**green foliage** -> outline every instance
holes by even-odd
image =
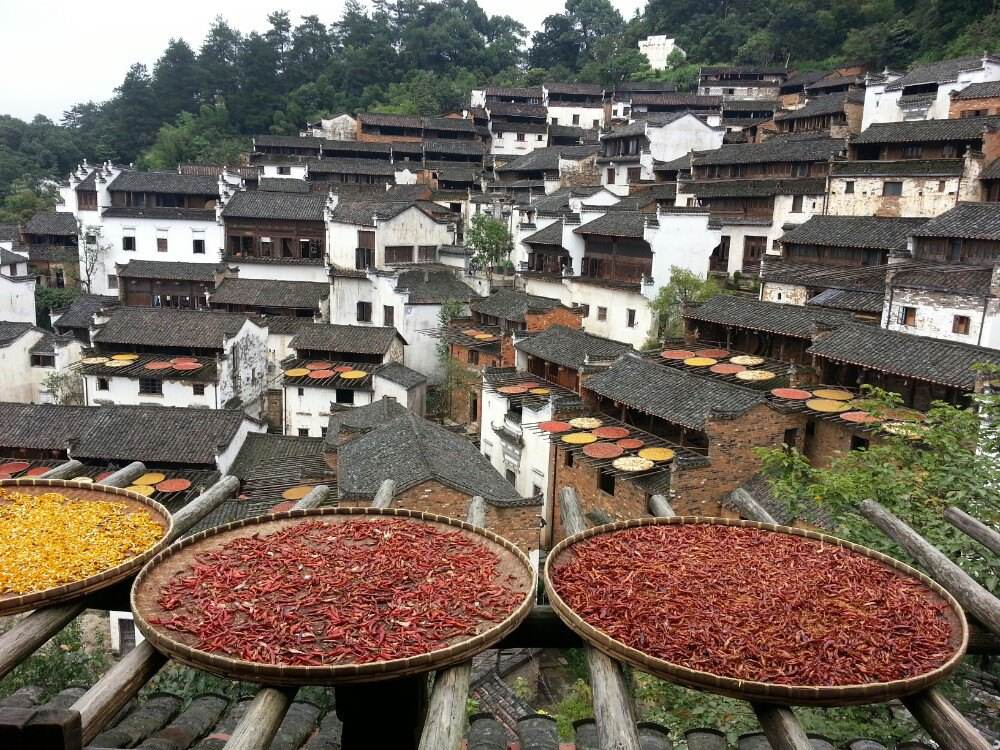
[[[46,700],[58,691],[71,686],[90,686],[101,676],[108,666],[107,647],[102,638],[98,638],[92,643],[84,643],[79,621],[73,621],[31,656],[20,664],[0,681],[0,697],[4,697],[26,686],[38,686],[44,690],[42,700]]]
[[[488,284],[492,285],[492,276],[495,267],[505,265],[513,249],[513,240],[506,223],[480,212],[473,218],[465,234],[465,245],[474,251],[470,261],[470,267],[483,270],[487,278]]]
[[[163,125],[159,130],[156,142],[143,154],[138,163],[139,168],[155,170],[170,170],[182,163],[195,163],[236,166],[240,164],[241,154],[249,149],[250,143],[249,138],[235,135],[230,122],[228,111],[223,102],[216,105],[203,105],[196,116],[183,111],[173,124]]]
[[[54,210],[58,196],[55,188],[50,184],[27,180],[22,178],[14,181],[10,188],[9,192],[0,199],[0,223],[23,223],[27,221],[37,212]]]
[[[46,287],[35,285],[35,297],[36,313],[40,323],[49,328],[48,320],[50,311],[60,309],[68,306],[80,295],[80,290],[76,288],[62,288]]]
[[[570,741],[574,736],[573,722],[593,717],[592,693],[589,684],[582,679],[577,679],[566,693],[562,700],[553,706],[551,714],[557,723],[560,738]]]
[[[84,382],[82,374],[76,371],[69,370],[60,372],[52,372],[43,379],[42,386],[49,395],[51,402],[61,405],[85,405],[84,390]]]
[[[656,316],[658,337],[671,337],[679,335],[683,332],[682,307],[686,303],[703,301],[726,292],[713,277],[703,279],[687,269],[672,266],[670,281],[662,287],[656,298],[650,305]]]

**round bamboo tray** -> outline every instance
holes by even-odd
[[[14,594],[0,595],[0,616],[10,615],[74,600],[117,583],[133,574],[165,547],[173,528],[173,520],[168,510],[160,504],[141,495],[124,489],[87,482],[55,479],[20,478],[9,480],[0,480],[0,487],[16,488],[17,492],[36,495],[55,491],[71,499],[113,501],[123,503],[135,512],[144,512],[151,516],[163,529],[162,539],[140,555],[87,578],[40,591],[19,595]]]
[[[641,518],[591,528],[564,539],[549,553],[544,569],[545,588],[552,607],[563,621],[586,641],[604,653],[659,678],[691,688],[754,702],[832,707],[883,702],[921,691],[946,678],[957,668],[966,650],[969,636],[967,623],[961,607],[948,592],[924,574],[897,560],[865,547],[814,531],[751,521],[705,517],[675,517],[671,518]],[[804,537],[843,547],[892,567],[901,575],[917,579],[924,584],[930,593],[946,604],[952,627],[952,656],[936,669],[913,678],[889,682],[836,686],[789,685],[736,679],[688,668],[650,655],[627,645],[586,622],[575,613],[558,594],[552,582],[553,570],[571,558],[573,544],[592,537],[640,526],[703,523],[757,528]]]
[[[534,601],[537,582],[535,570],[527,556],[511,542],[489,531],[457,519],[400,508],[381,509],[361,507],[294,510],[238,521],[198,533],[170,546],[147,564],[135,579],[131,594],[131,605],[137,627],[156,649],[186,665],[230,679],[275,686],[324,685],[373,682],[436,670],[465,661],[495,644],[517,627],[529,613]],[[376,662],[314,666],[265,664],[196,649],[192,645],[197,640],[188,633],[178,633],[149,623],[148,619],[165,613],[156,600],[163,585],[187,571],[196,556],[238,538],[278,531],[306,519],[320,518],[329,523],[345,522],[357,516],[383,516],[408,518],[450,530],[456,529],[498,556],[500,575],[515,575],[514,589],[523,592],[523,601],[506,619],[498,623],[483,623],[476,635],[457,638],[447,647],[412,657]]]

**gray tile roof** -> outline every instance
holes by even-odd
[[[78,224],[73,214],[69,212],[38,212],[27,223],[24,228],[24,232],[29,234],[44,235],[75,236],[78,232]]]
[[[310,184],[305,180],[283,177],[279,178],[269,177],[261,177],[258,181],[257,190],[296,193],[307,193],[311,192]]]
[[[416,371],[397,362],[391,362],[382,366],[376,373],[376,377],[380,377],[388,380],[408,390],[422,384],[427,382],[427,377],[421,373]]]
[[[877,160],[837,161],[831,163],[831,176],[840,177],[900,177],[919,176],[923,177],[938,176],[950,177],[962,175],[964,170],[964,159],[944,159],[922,160],[914,159],[912,160]]]
[[[980,179],[986,180],[987,179],[1000,179],[1000,158],[993,160],[985,166],[980,173]]]
[[[875,370],[971,391],[975,384],[974,364],[985,363],[1000,366],[1000,351],[981,347],[856,324],[846,324],[826,333],[806,351],[810,354]]]
[[[214,464],[217,452],[233,440],[246,416],[240,411],[155,406],[151,405],[113,405],[94,407],[63,406],[47,404],[0,403],[0,446],[11,449],[50,450],[64,451],[70,438],[78,442],[70,454],[75,458],[108,461],[142,461],[152,464]]]
[[[887,85],[885,90],[895,90],[911,86],[929,83],[939,83],[955,81],[962,71],[982,68],[982,56],[953,59],[916,65],[912,66],[905,75]]]
[[[495,102],[486,104],[486,108],[492,117],[502,117],[509,116],[539,118],[544,120],[547,115],[547,111],[546,106],[539,104]]]
[[[609,211],[603,215],[573,230],[574,233],[584,235],[596,235],[622,237],[642,239],[647,220],[653,217],[649,214],[636,211]]]
[[[702,95],[687,93],[643,93],[632,96],[632,105],[686,107],[697,110],[702,109],[719,109],[722,104],[722,96]]]
[[[823,291],[805,302],[807,306],[821,307],[833,309],[864,313],[879,313],[883,310],[884,293],[831,288]]]
[[[322,299],[329,297],[330,287],[327,283],[262,279],[226,278],[210,295],[210,304],[245,305],[254,307],[295,308],[317,309]]]
[[[312,221],[323,221],[327,195],[322,193],[299,194],[262,191],[240,191],[232,196],[222,212],[223,218],[249,218]]]
[[[1000,97],[1000,81],[988,81],[970,84],[961,90],[952,94],[952,99],[963,100],[986,98],[993,98]]]
[[[493,292],[490,296],[478,299],[470,304],[470,309],[474,312],[499,318],[504,320],[516,322],[524,322],[526,313],[545,312],[562,305],[558,299],[535,295],[504,288]]]
[[[552,213],[570,211],[569,198],[586,198],[594,195],[605,189],[600,184],[592,186],[570,187],[561,188],[549,194],[533,198],[531,206],[541,212]]]
[[[374,226],[376,216],[380,220],[387,220],[393,218],[412,207],[416,207],[430,215],[421,202],[414,200],[386,200],[346,201],[339,202],[331,215],[331,221],[339,223],[351,224],[363,226]]]
[[[321,159],[310,159],[308,163],[310,173],[345,174],[356,174],[389,177],[394,176],[396,168],[393,164],[385,160],[344,157],[325,157]]]
[[[219,190],[218,179],[211,176],[180,174],[176,172],[150,172],[126,171],[118,175],[108,186],[108,191],[147,192],[152,192],[211,196],[218,197]]]
[[[397,337],[402,338],[395,327],[364,326],[321,323],[303,327],[291,340],[289,345],[292,349],[362,354],[385,354]]]
[[[813,216],[801,225],[785,233],[780,239],[781,243],[893,250],[906,249],[908,236],[928,221],[922,218],[831,216]]]
[[[815,322],[831,325],[839,325],[852,321],[852,316],[846,312],[816,309],[763,301],[735,295],[718,295],[699,305],[686,308],[684,314],[686,319],[772,333],[810,340]]]
[[[92,316],[101,309],[114,307],[119,304],[119,298],[113,296],[91,295],[81,295],[65,308],[58,310],[59,318],[53,325],[56,330],[63,330],[73,328],[88,328],[92,320]]]
[[[635,351],[628,344],[589,334],[584,331],[556,325],[536,334],[522,338],[514,344],[515,348],[530,355],[564,367],[579,370],[589,363],[596,360],[603,361],[612,360],[625,353]]]
[[[12,343],[29,331],[35,328],[34,324],[29,322],[7,321],[0,320],[0,347],[5,347]]]
[[[184,310],[166,308],[120,307],[110,312],[108,321],[94,337],[96,343],[125,346],[148,346],[171,347],[186,349],[222,349],[224,339],[234,336],[241,328],[247,319],[245,315],[210,311]]]
[[[791,178],[787,179],[716,180],[696,181],[685,183],[680,187],[681,192],[693,194],[700,198],[739,197],[765,197],[777,195],[823,195],[826,191],[826,180],[821,178]]]
[[[543,84],[548,93],[599,96],[603,95],[604,91],[601,85],[597,84],[572,83],[564,82],[547,82]]]
[[[703,429],[706,421],[713,414],[724,418],[741,414],[768,400],[763,392],[654,363],[636,356],[624,356],[604,372],[593,375],[585,381],[583,388],[638,410],[676,424],[695,429]]]
[[[215,222],[216,218],[215,208],[209,209],[165,207],[110,207],[103,210],[102,216],[108,218],[145,218],[154,219]]]
[[[338,436],[341,432],[350,433],[363,433],[410,413],[408,409],[393,398],[385,397],[365,406],[353,407],[331,407],[326,440],[327,449],[331,449],[336,445]]]
[[[765,256],[762,268],[762,279],[770,282],[794,284],[815,288],[832,288],[883,293],[885,286],[885,280],[889,265],[857,267],[838,267],[817,263],[786,261],[774,256]]]
[[[462,155],[481,157],[485,154],[485,147],[481,142],[449,139],[430,139],[423,142],[424,153],[439,154]]]
[[[299,457],[311,457],[323,454],[323,438],[316,438],[264,433],[249,433],[230,469],[229,473],[244,481],[259,477],[261,473],[273,471],[272,463],[276,460]]]
[[[777,121],[795,120],[838,113],[844,111],[846,105],[850,102],[857,103],[857,98],[846,92],[844,93],[837,93],[811,98],[807,102],[803,107],[794,110],[777,112],[773,118]]]
[[[762,143],[724,145],[717,150],[697,152],[692,156],[694,166],[707,165],[771,163],[790,162],[821,162],[833,158],[844,151],[845,145],[843,140],[825,137],[807,136],[776,136]]]
[[[924,224],[913,232],[916,237],[939,237],[1000,241],[1000,203],[971,203],[963,202]]]
[[[131,259],[125,266],[119,266],[118,275],[123,278],[145,278],[213,282],[215,275],[216,265],[208,263],[154,261],[138,259]]]
[[[318,154],[321,147],[326,142],[326,139],[310,136],[299,136],[260,134],[253,136],[253,146],[277,147],[314,148]]]
[[[892,277],[891,284],[892,288],[907,288],[958,294],[984,296],[990,294],[993,272],[993,267],[954,266],[950,265],[917,268],[910,270],[901,270]]]
[[[386,478],[396,481],[396,492],[402,492],[428,481],[436,481],[470,495],[479,495],[493,505],[524,504],[513,486],[497,473],[487,458],[483,456],[471,441],[412,413],[407,413],[381,425],[341,446],[338,452],[338,486],[340,497],[346,499],[371,499]]]
[[[56,245],[29,245],[27,248],[29,261],[36,262],[79,263],[79,251],[77,246],[67,247]]]
[[[0,223],[0,242],[12,242],[18,239],[20,233],[18,224],[14,223]]]
[[[408,304],[440,304],[450,300],[466,301],[474,299],[478,296],[474,290],[459,279],[453,271],[416,268],[399,272],[395,289],[408,291]]]
[[[0,266],[15,265],[26,263],[28,263],[30,258],[30,254],[27,256],[18,254],[1,247],[0,248]]]
[[[511,172],[558,171],[560,159],[579,160],[598,154],[601,149],[596,145],[584,145],[580,146],[554,146],[537,149],[527,154],[518,157],[495,169],[498,173]]]
[[[562,246],[562,240],[563,224],[562,220],[558,220],[524,238],[521,242],[532,245]]]
[[[949,119],[920,120],[886,123],[874,123],[852,139],[853,144],[876,144],[918,142],[960,141],[972,141],[982,139],[983,131],[988,127],[1000,127],[1000,116],[989,116]]]

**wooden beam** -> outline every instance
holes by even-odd
[[[234,729],[223,750],[266,750],[270,745],[294,698],[297,688],[288,689],[262,688],[256,695],[242,718]]]
[[[419,744],[419,750],[458,750],[463,737],[466,719],[467,702],[471,683],[472,661],[470,660],[441,671],[436,676],[430,697]],[[475,495],[470,501],[466,518],[467,522],[475,526],[482,527],[486,525],[486,510],[484,498]]]
[[[371,505],[372,508],[381,508],[383,509],[391,507],[393,501],[395,488],[395,482],[390,479],[386,479],[382,483]]]
[[[869,499],[861,503],[860,513],[905,550],[912,557],[921,564],[940,585],[950,592],[962,607],[985,627],[995,634],[1000,635],[1000,601],[966,573],[943,553],[925,540],[905,523],[876,502]]]
[[[175,541],[196,525],[223,502],[236,493],[239,488],[239,480],[233,476],[226,475],[222,477],[208,489],[173,515],[173,532],[169,541]]]
[[[326,485],[317,485],[304,497],[297,502],[294,506],[293,510],[305,510],[320,507],[327,499],[330,493],[330,488]]]
[[[675,517],[676,514],[670,505],[666,497],[659,494],[651,496],[649,503],[649,509],[652,515],[658,517]]]
[[[954,507],[949,507],[944,512],[944,517],[954,526],[971,538],[986,547],[996,555],[1000,555],[1000,533],[959,509]]]
[[[84,467],[80,461],[74,460],[69,460],[43,473],[39,478],[44,479],[66,479],[80,475]]]
[[[143,462],[133,462],[113,473],[106,478],[101,480],[100,484],[123,488],[131,485],[133,481],[146,472],[146,468]]]
[[[621,666],[617,661],[588,645],[584,649],[590,675],[594,714],[600,740],[600,747],[610,750],[640,750],[633,703]],[[575,491],[571,488],[563,488],[560,493],[563,525],[569,535],[585,530],[587,525]]]
[[[85,608],[83,601],[67,604],[54,606],[32,612],[21,620],[12,628],[0,636],[0,680],[4,677],[20,663],[76,618]]]
[[[812,750],[812,745],[803,728],[790,708],[786,706],[750,703],[770,745],[773,750]]]
[[[989,750],[993,747],[971,723],[934,687],[919,693],[903,698],[903,703],[917,721],[942,748],[968,750]]]
[[[734,489],[729,497],[730,502],[737,508],[746,519],[764,523],[769,523],[776,524],[777,522],[750,493],[741,488]]]

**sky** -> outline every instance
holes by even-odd
[[[277,9],[288,10],[294,22],[299,16],[315,14],[328,24],[340,18],[344,0],[244,0],[217,5],[189,0],[176,0],[166,3],[140,3],[105,0],[82,2],[78,0],[0,0],[0,54],[5,62],[0,80],[0,113],[28,120],[40,112],[58,122],[64,111],[77,102],[102,101],[110,97],[132,63],[141,61],[151,68],[171,37],[183,37],[197,50],[215,15],[223,15],[231,25],[245,32],[265,29],[267,13]],[[539,29],[545,16],[563,11],[565,0],[478,0],[487,13],[512,15],[533,31]],[[626,19],[645,4],[645,0],[611,0]]]

